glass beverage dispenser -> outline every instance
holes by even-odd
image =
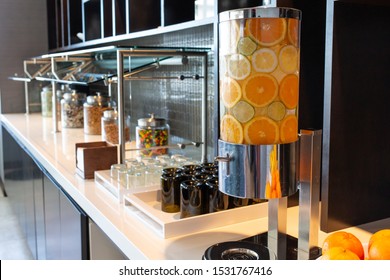
[[[219,187],[222,192],[235,197],[268,199],[268,242],[268,247],[271,241],[269,237],[280,230],[280,220],[284,220],[287,207],[287,197],[296,193],[300,183],[300,150],[298,130],[300,47],[300,31],[301,11],[290,8],[260,6],[223,12],[219,16],[219,91],[220,113],[220,137],[218,141]],[[275,249],[279,259],[285,257],[279,255],[279,249]],[[276,240],[280,236],[276,233]]]
[[[234,196],[271,199],[290,195],[296,192],[297,183],[295,165],[289,164],[295,160],[298,135],[299,66],[300,40],[300,25],[301,11],[293,9],[285,8],[258,7],[245,9],[228,11],[220,14],[219,38],[220,42],[220,84],[220,128],[219,155],[236,154],[243,157],[254,148],[264,155],[260,167],[255,163],[248,163],[256,168],[252,169],[247,165],[241,165],[241,161],[237,161],[237,165],[232,166],[232,161],[229,165],[238,174],[245,174],[245,176],[221,176],[220,183],[223,191]],[[229,175],[226,164],[221,164],[224,175]],[[283,155],[283,161],[279,160]]]

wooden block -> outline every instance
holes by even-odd
[[[98,170],[105,170],[110,169],[111,165],[118,163],[118,157],[117,146],[115,146],[103,141],[99,142],[75,143],[76,163],[76,173],[84,179],[94,179],[94,172]]]

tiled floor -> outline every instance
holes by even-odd
[[[9,198],[3,196],[3,195],[0,189],[0,260],[25,260],[32,259],[32,255],[27,245],[26,240],[21,230],[17,217],[13,213],[11,206],[9,202]]]

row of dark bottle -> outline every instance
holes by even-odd
[[[186,165],[181,168],[164,168],[161,177],[161,210],[165,212],[174,213],[180,212],[180,218],[183,218],[216,212],[261,202],[262,201],[229,196],[218,190],[218,167],[217,163],[203,163],[199,165]]]

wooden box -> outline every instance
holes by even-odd
[[[98,170],[103,170],[110,169],[111,165],[117,163],[118,159],[117,146],[110,145],[106,142],[103,141],[99,142],[76,143],[75,147],[76,157],[76,173],[84,179],[94,179],[94,172]]]

